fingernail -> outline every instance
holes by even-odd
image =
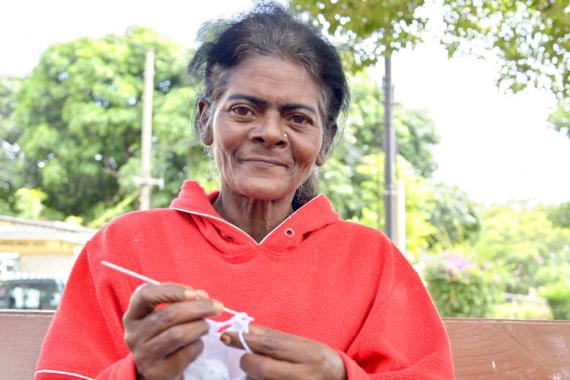
[[[207,292],[203,290],[199,289],[200,290],[196,290],[195,293],[197,298],[201,298],[205,299],[209,298],[209,296]]]
[[[225,334],[222,334],[220,338],[220,339],[224,344],[229,345],[231,343],[231,339],[229,335]]]
[[[187,289],[186,291],[185,289],[184,295],[186,299],[192,299],[196,298],[197,294],[197,292],[191,289]]]
[[[214,306],[220,313],[222,312],[224,307],[222,303],[216,300],[213,301]]]

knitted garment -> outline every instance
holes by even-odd
[[[228,308],[244,311],[255,318],[255,323],[326,344],[339,354],[345,365],[348,379],[453,379],[453,373],[449,342],[441,320],[419,277],[391,241],[377,230],[340,219],[325,196],[319,195],[293,213],[258,243],[243,231],[223,219],[211,206],[219,193],[206,194],[197,183],[187,181],[170,208],[129,213],[107,224],[87,244],[75,263],[60,304],[45,338],[37,365],[36,380],[99,379],[136,380],[136,370],[133,357],[125,343],[122,320],[132,293],[141,282],[100,265],[103,259],[161,282],[175,282],[206,290],[212,298],[219,300]],[[228,317],[213,318],[220,321]]]

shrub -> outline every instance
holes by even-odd
[[[449,256],[451,257],[435,258],[428,262],[424,271],[424,279],[428,285],[428,289],[439,311],[443,316],[454,317],[487,317],[492,315],[493,308],[503,291],[501,284],[491,267],[482,267],[461,256]]]
[[[554,318],[558,320],[566,320],[570,319],[570,285],[564,281],[560,281],[557,283],[553,284],[546,287],[542,295],[545,299],[546,298],[552,311]]]
[[[493,318],[508,319],[537,320],[552,320],[553,318],[552,312],[548,304],[529,303],[519,302],[516,303],[508,302],[498,304],[494,307]]]

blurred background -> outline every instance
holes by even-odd
[[[442,315],[534,319],[570,319],[570,7],[565,0],[465,1],[460,0],[392,1],[292,0],[282,3],[319,28],[337,45],[347,68],[352,92],[352,105],[343,125],[342,137],[320,175],[322,192],[328,195],[343,218],[385,230],[421,274]],[[40,1],[23,0],[3,2],[0,31],[0,308],[55,309],[71,267],[85,242],[111,218],[142,207],[167,207],[185,178],[197,179],[208,190],[216,189],[218,179],[192,129],[197,89],[185,76],[185,66],[197,44],[209,36],[199,25],[214,19],[233,16],[251,8],[252,1],[111,1],[87,2],[66,0]],[[392,167],[383,147],[392,140],[386,130],[392,131],[397,147],[393,183],[386,184],[384,167]],[[152,97],[151,116],[143,123],[145,59]],[[142,149],[141,134],[143,124],[149,128],[149,149]],[[385,188],[393,189],[394,198],[385,202]],[[387,222],[385,214],[394,214],[395,219]]]

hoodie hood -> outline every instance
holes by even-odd
[[[325,227],[339,220],[339,215],[334,211],[330,202],[326,196],[322,195],[317,196],[297,210],[276,227],[259,243],[238,227],[223,219],[215,210],[212,205],[220,193],[217,191],[207,194],[197,182],[191,181],[185,181],[177,198],[172,201],[170,208],[190,214],[193,221],[207,240],[218,249],[221,253],[229,258],[245,258],[251,253],[261,248],[276,254],[285,254],[292,253],[296,247],[317,230]]]

